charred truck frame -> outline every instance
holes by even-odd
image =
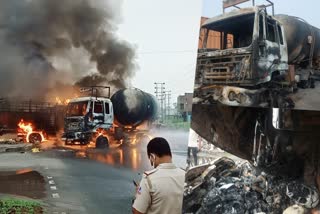
[[[282,95],[286,95],[294,92],[299,88],[313,88],[316,75],[320,68],[319,60],[320,52],[320,30],[308,24],[303,20],[299,18],[285,15],[267,15],[267,6],[273,6],[272,2],[268,1],[270,5],[256,6],[232,11],[207,20],[202,26],[202,30],[205,34],[203,43],[203,47],[199,49],[195,83],[195,97],[200,98],[200,101],[219,102],[229,105],[238,106],[257,106],[288,107],[292,108],[294,104],[286,99],[281,99]],[[208,37],[213,35],[213,32],[220,34],[220,45],[217,49],[207,48]],[[224,8],[236,5],[246,1],[231,1],[236,3],[232,4],[230,0],[224,0]]]
[[[65,106],[54,103],[46,102],[19,97],[17,98],[0,98],[0,135],[8,133],[17,133],[17,140],[33,143],[43,141],[41,134],[53,136],[57,134],[59,130],[63,127],[63,118],[65,110]],[[29,134],[25,131],[21,130],[21,128],[18,128],[19,124],[25,120],[26,124],[33,124],[30,128],[34,129]]]

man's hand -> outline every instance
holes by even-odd
[[[132,213],[135,214],[144,214],[138,211],[134,208],[132,208]]]
[[[134,179],[133,182],[135,186],[135,191],[137,195],[140,185],[140,183],[137,183]]]
[[[151,198],[149,190],[146,179],[147,178],[143,177],[139,184],[136,188],[136,197],[133,203],[132,208],[132,212],[135,214],[141,214],[146,213],[151,203]]]

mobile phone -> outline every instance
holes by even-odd
[[[134,180],[133,179],[133,183],[137,188],[138,185],[136,181]]]

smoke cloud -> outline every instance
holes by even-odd
[[[130,79],[134,76],[135,60],[135,50],[130,44],[119,39],[116,34],[120,11],[121,1],[109,0],[66,0],[62,1],[52,0],[0,0],[0,96],[14,96],[43,97],[52,92],[57,93],[62,90],[65,95],[65,89],[73,85],[78,87],[96,85],[111,85],[111,87],[122,88],[128,86]]]

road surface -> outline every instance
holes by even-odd
[[[140,181],[142,171],[150,169],[150,164],[146,154],[146,143],[138,143],[135,145],[115,147],[105,150],[101,150],[82,148],[80,146],[61,148],[50,146],[48,141],[48,145],[43,144],[46,150],[38,153],[8,153],[0,154],[0,171],[9,171],[25,169],[29,169],[39,172],[45,178],[46,184],[46,196],[42,199],[49,209],[51,213],[93,213],[97,214],[102,213],[131,213],[131,202],[134,195],[134,190],[133,179]],[[158,131],[151,134],[154,136],[161,136],[165,137],[169,140],[173,153],[173,157],[174,163],[180,167],[186,167],[186,157],[188,132]]]

